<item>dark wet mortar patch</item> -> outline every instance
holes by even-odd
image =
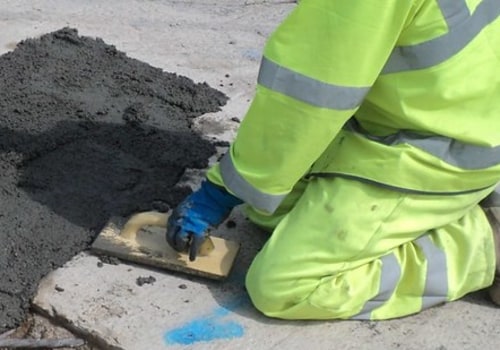
[[[138,210],[164,209],[177,204],[190,190],[176,185],[185,168],[205,168],[208,159],[215,151],[214,146],[190,130],[191,119],[204,113],[217,111],[227,100],[226,96],[205,84],[197,84],[188,78],[165,72],[127,56],[102,40],[79,36],[76,30],[65,28],[56,32],[21,42],[15,50],[0,57],[0,219],[2,243],[0,247],[0,333],[19,324],[23,318],[40,279],[51,270],[62,265],[77,253],[87,248],[99,230],[111,215],[128,215]]]

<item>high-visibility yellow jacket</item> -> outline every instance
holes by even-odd
[[[210,180],[221,185],[257,209],[271,213],[302,176],[345,176],[404,190],[426,193],[463,193],[491,186],[500,180],[500,0],[302,0],[271,36],[265,48],[259,74],[256,94],[228,153],[207,175]]]

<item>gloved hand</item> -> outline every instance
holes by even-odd
[[[166,238],[171,247],[178,251],[185,251],[189,250],[189,257],[190,261],[195,260],[197,253],[207,234],[207,230],[211,227],[216,227],[225,220],[233,208],[243,202],[238,198],[227,192],[225,189],[215,185],[206,180],[201,185],[200,189],[185,198],[173,211],[167,222]]]

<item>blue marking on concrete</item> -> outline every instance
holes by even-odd
[[[242,337],[244,334],[244,329],[239,323],[225,318],[230,314],[231,310],[227,308],[222,307],[216,309],[208,316],[197,318],[178,328],[168,331],[164,336],[165,342],[169,345],[177,344],[190,345],[199,342],[207,342],[220,339],[225,339],[227,340]],[[238,306],[242,302],[238,302],[233,306]]]

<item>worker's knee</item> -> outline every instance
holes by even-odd
[[[256,309],[270,317],[285,319],[345,319],[357,314],[373,293],[370,281],[363,283],[363,279],[358,278],[353,280],[345,275],[333,275],[329,276],[308,270],[302,271],[296,266],[277,264],[275,260],[264,260],[257,257],[247,273],[246,282],[247,291]]]
[[[295,306],[303,301],[315,288],[315,284],[301,284],[299,280],[287,279],[282,268],[263,265],[259,263],[253,263],[247,274],[246,281],[246,288],[254,307],[267,316],[271,317],[293,319],[296,317],[289,311]]]
[[[279,289],[277,289],[271,276],[263,271],[255,271],[255,269],[250,269],[246,278],[246,288],[254,307],[264,314],[271,317],[282,308],[283,299],[279,300],[277,297],[280,293]]]

